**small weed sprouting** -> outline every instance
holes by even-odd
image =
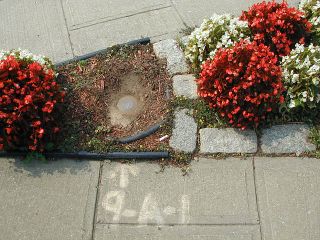
[[[172,104],[174,108],[184,108],[192,110],[194,111],[190,111],[190,113],[194,117],[196,122],[197,122],[198,128],[205,128],[222,127],[226,126],[226,124],[218,115],[213,109],[211,109],[205,101],[201,99],[193,99],[195,100],[184,98],[186,97],[178,97],[173,100]]]
[[[46,161],[46,160],[45,156],[41,153],[37,152],[29,152],[23,160],[24,162],[28,163],[35,160],[38,161]]]
[[[88,61],[86,60],[80,60],[80,62],[79,60],[77,64],[79,65],[77,66],[84,67],[88,65]]]
[[[318,151],[319,150],[320,152],[320,128],[319,126],[317,127],[312,127],[310,131],[310,136],[309,136],[312,143],[314,143],[316,146]]]
[[[311,142],[315,144],[317,149],[316,150],[314,154],[314,155],[316,158],[320,158],[320,126],[315,126],[311,128],[309,138]]]

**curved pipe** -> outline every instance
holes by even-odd
[[[127,137],[125,138],[117,139],[116,142],[123,144],[127,144],[141,139],[149,136],[159,130],[161,126],[163,123],[163,121],[155,125],[144,131],[138,133],[132,136]]]
[[[67,60],[59,62],[55,64],[53,64],[57,67],[68,64],[72,62],[80,61],[82,60],[86,60],[99,54],[102,54],[107,52],[110,48],[111,47],[104,49],[103,49],[86,54],[79,56],[77,56],[72,59]],[[115,46],[136,45],[138,44],[145,45],[151,42],[149,37],[144,37],[146,38],[136,39],[138,40],[133,40],[123,44],[119,44]]]

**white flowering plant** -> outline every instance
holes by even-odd
[[[9,56],[13,56],[17,59],[22,61],[26,63],[36,62],[43,66],[49,68],[47,69],[51,69],[53,68],[53,64],[50,60],[49,58],[45,57],[46,56],[32,54],[29,50],[16,49],[12,49],[14,50],[6,51],[4,50],[0,51],[0,61],[5,59]]]
[[[302,0],[299,5],[299,10],[303,11],[305,13],[305,17],[312,23],[312,38],[314,43],[320,44],[320,1],[316,0]]]
[[[297,109],[301,109],[311,110],[319,107],[320,99],[320,87],[319,83],[320,71],[320,47],[312,44],[306,47],[300,44],[296,44],[295,47],[288,56],[283,57],[281,64],[283,72],[283,77],[284,85],[286,89],[287,93],[286,105],[290,110]]]
[[[249,40],[250,32],[247,21],[242,21],[235,17],[229,14],[225,14],[221,15],[214,14],[210,19],[205,19],[199,28],[196,28],[191,34],[185,50],[185,54],[188,61],[191,63],[192,67],[195,71],[199,71],[203,63],[208,59],[212,59],[216,53],[220,48],[227,48],[232,46],[241,39],[245,39]]]

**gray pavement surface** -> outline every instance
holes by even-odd
[[[69,160],[63,160],[55,162],[41,163],[42,162],[23,163],[19,160],[7,159],[0,159],[0,239],[7,240],[82,240],[87,240],[92,239],[93,220],[100,164],[99,162],[77,162]]]
[[[209,17],[214,13],[232,13],[237,15],[259,0],[195,0],[119,0],[115,1],[93,0],[0,0],[0,49],[25,48],[37,54],[45,55],[57,62],[67,60],[79,55],[106,48],[113,45],[144,37],[150,37],[153,41],[157,41],[176,37],[182,28],[189,26],[199,25],[204,17]],[[290,5],[297,5],[299,0],[289,0]]]
[[[261,227],[263,240],[299,240],[297,239],[314,240],[319,239],[320,233],[320,159],[296,158],[256,158],[255,163],[256,171],[258,204],[260,211]]]
[[[223,240],[317,240],[320,234],[320,201],[320,160],[309,158],[281,157],[282,158],[253,157],[249,158],[229,158],[225,159],[197,158],[191,163],[186,175],[178,168],[169,167],[162,170],[157,163],[141,162],[127,164],[106,161],[101,164],[97,162],[64,160],[46,163],[34,162],[30,164],[10,159],[0,159],[0,225],[1,239],[19,240],[24,239],[77,240],[81,239],[100,240],[154,239],[161,240],[189,239],[206,240],[212,239]]]

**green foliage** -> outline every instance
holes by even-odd
[[[312,32],[311,37],[312,41],[316,44],[320,44],[320,2],[317,0],[302,0],[299,5],[299,9],[304,12],[306,17],[312,24]]]
[[[317,126],[316,126],[312,128],[311,128],[309,137],[311,141],[311,142],[315,144],[317,149],[315,153],[315,157],[320,158],[320,125],[319,125]]]
[[[89,149],[89,150],[99,152],[107,152],[109,150],[109,146],[108,143],[105,142],[96,137],[93,137],[88,141],[87,146]]]
[[[318,150],[320,150],[320,127],[313,127],[310,131],[310,138],[311,142],[315,144]]]
[[[25,158],[24,161],[25,162],[38,161],[46,161],[46,160],[45,156],[41,153],[37,152],[28,152],[28,153]]]
[[[190,113],[194,118],[199,128],[205,128],[222,127],[226,126],[225,122],[223,121],[213,109],[211,109],[205,101],[201,99],[194,99],[196,100],[189,99],[182,97],[177,97],[173,102],[173,107],[176,108],[184,108],[192,110]]]

